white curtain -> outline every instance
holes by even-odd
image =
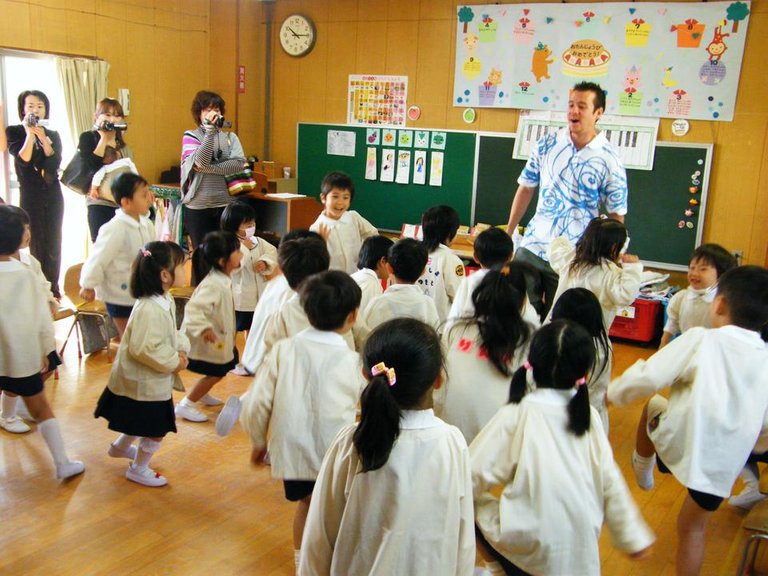
[[[64,94],[68,120],[75,147],[81,133],[91,128],[93,124],[93,116],[97,103],[107,95],[107,80],[109,65],[107,61],[59,57],[56,61],[56,68]]]

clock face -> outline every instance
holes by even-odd
[[[299,14],[295,14],[286,18],[281,27],[280,32],[280,42],[282,47],[286,53],[292,56],[302,56],[310,52],[314,45],[316,38],[316,32],[313,22],[307,17]]]

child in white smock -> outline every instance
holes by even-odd
[[[362,409],[359,424],[351,423],[340,431],[324,458],[313,494],[302,542],[299,574],[303,576],[328,575],[343,576],[355,574],[471,576],[474,568],[475,552],[469,459],[465,441],[459,430],[436,417],[432,409],[432,391],[442,385],[442,352],[438,336],[432,328],[415,319],[400,318],[382,324],[368,337],[363,354],[363,371],[368,382],[361,398]]]
[[[587,576],[600,574],[599,535],[605,520],[616,547],[632,555],[641,555],[653,542],[654,536],[643,520],[614,459],[609,442],[601,427],[591,425],[599,415],[589,404],[586,379],[594,360],[593,339],[580,325],[569,321],[557,320],[542,327],[533,337],[527,363],[513,375],[510,392],[510,404],[500,409],[470,445],[476,521],[481,552],[491,558],[490,573],[499,573],[498,562],[506,574],[533,574],[544,576],[571,574]]]
[[[381,235],[368,237],[363,243],[358,258],[358,270],[350,275],[360,287],[362,292],[362,296],[360,309],[364,310],[373,298],[383,293],[382,281],[386,281],[390,277],[386,267],[388,250],[394,243],[391,239]]]
[[[150,468],[149,463],[167,433],[176,431],[172,392],[175,387],[183,389],[178,373],[186,367],[189,342],[184,334],[176,329],[175,307],[173,299],[168,292],[171,287],[185,285],[184,251],[175,242],[149,242],[139,251],[133,266],[130,281],[130,290],[136,301],[115,359],[107,386],[98,401],[94,417],[104,417],[109,423],[109,428],[121,434],[111,445],[107,453],[112,457],[133,460],[126,472],[126,479],[146,486],[159,487],[167,484],[166,478]]]
[[[370,236],[378,235],[378,231],[375,227],[356,211],[349,209],[355,194],[355,188],[351,177],[342,172],[330,172],[322,179],[320,199],[325,207],[314,223],[310,226],[310,230],[318,233],[326,240],[331,258],[330,269],[341,270],[351,274],[357,270],[357,258],[363,241]]]

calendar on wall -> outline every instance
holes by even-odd
[[[368,75],[349,75],[348,88],[348,109],[347,124],[364,125],[405,126],[406,122],[408,76]]]

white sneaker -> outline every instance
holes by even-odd
[[[148,467],[138,468],[131,464],[126,472],[126,478],[131,481],[150,487],[160,487],[167,484],[167,479],[163,476]]]
[[[75,460],[56,466],[56,479],[66,479],[83,473],[85,469],[83,462]]]
[[[253,376],[253,374],[248,371],[243,365],[239,364],[236,367],[228,372],[230,374],[238,376]]]
[[[215,426],[216,433],[221,437],[225,437],[229,435],[238,419],[241,408],[240,397],[233,395],[227,401],[224,407],[221,411],[216,421]]]
[[[20,434],[28,432],[31,430],[30,426],[25,423],[22,419],[17,416],[12,416],[14,417],[6,418],[0,417],[0,428],[2,428],[9,432],[16,434]]]
[[[218,406],[223,404],[223,401],[215,397],[208,394],[205,394],[200,400],[201,403],[207,406]]]
[[[175,408],[175,415],[189,421],[196,422],[203,422],[208,421],[208,417],[193,406],[179,403]]]
[[[748,510],[752,509],[755,505],[768,497],[760,492],[757,486],[751,485],[746,485],[742,492],[729,498],[727,503],[731,506]]]
[[[108,450],[108,456],[115,458],[124,458],[134,460],[136,456],[137,452],[137,447],[132,445],[125,449],[120,448],[114,444],[110,444],[110,448]]]
[[[635,451],[633,451],[632,458],[632,466],[636,480],[640,488],[644,490],[651,490],[654,486],[654,476],[653,474],[656,461],[656,455],[649,457],[642,457]]]

